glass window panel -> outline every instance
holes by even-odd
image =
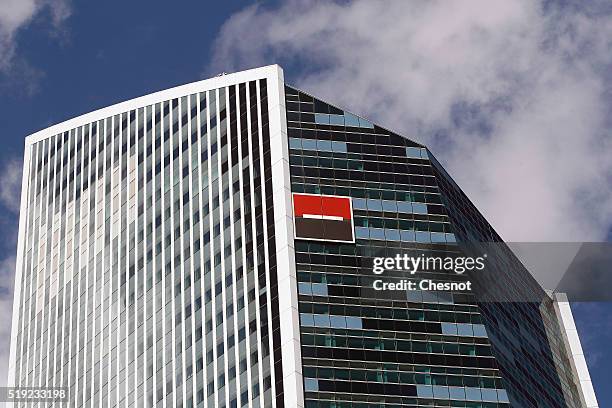
[[[416,241],[415,232],[410,230],[400,230],[400,233],[401,241],[406,242],[414,242]]]
[[[329,114],[315,113],[315,123],[320,124],[329,124]]]
[[[348,112],[345,112],[344,117],[346,126],[358,127],[360,126],[359,119],[358,117]]]
[[[292,149],[302,149],[302,142],[300,138],[289,138],[289,147]]]
[[[495,389],[491,389],[483,388],[481,389],[482,399],[484,401],[489,401],[496,402],[497,400],[497,390]]]
[[[469,324],[458,323],[457,326],[457,332],[459,336],[473,336],[474,334],[472,329],[472,325],[468,323]]]
[[[509,399],[506,390],[502,389],[497,389],[497,393],[498,401],[500,402],[509,403]]]
[[[300,317],[301,325],[304,326],[314,326],[314,319],[312,314],[304,313],[300,313]]]
[[[345,122],[344,121],[344,116],[342,115],[330,114],[329,117],[329,124],[332,125],[344,126]]]
[[[359,121],[360,127],[367,128],[374,128],[374,125],[370,122],[362,118],[359,118]]]
[[[397,207],[397,212],[404,213],[411,213],[413,212],[412,207],[412,203],[407,201],[399,201],[396,203]]]
[[[389,241],[399,241],[401,240],[399,230],[391,229],[385,229],[385,239]]]
[[[367,210],[367,200],[365,199],[357,198],[353,198],[352,201],[353,209],[362,210]]]
[[[451,400],[465,400],[466,397],[464,388],[460,387],[450,387],[448,388],[449,392],[449,395]]]
[[[355,235],[357,239],[369,239],[369,228],[365,227],[355,227]]]
[[[346,327],[349,329],[362,329],[362,319],[357,317],[350,316],[346,316]]]
[[[444,399],[448,399],[449,398],[449,394],[448,387],[444,386],[432,386],[432,389],[434,398]]]
[[[332,145],[331,141],[323,140],[318,140],[317,143],[317,150],[326,151],[332,151]]]
[[[336,316],[332,315],[331,317],[330,315],[330,326],[334,328],[345,328],[346,326],[346,321],[344,316]]]
[[[385,238],[384,229],[380,228],[371,228],[369,229],[370,237],[371,239],[384,240]]]
[[[302,139],[302,146],[303,150],[317,150],[317,142],[316,140],[308,139]]]
[[[430,242],[430,234],[429,232],[417,231],[416,234],[416,242],[420,242],[424,243],[426,242]]]
[[[420,214],[427,214],[427,208],[426,204],[420,203],[412,203],[413,213]]]
[[[327,296],[328,294],[327,285],[324,283],[313,283],[312,285],[311,283],[312,293],[313,295]]]
[[[406,156],[410,158],[421,158],[421,150],[420,148],[412,147],[406,147]]]
[[[485,326],[481,324],[473,324],[473,335],[476,337],[488,337]]]
[[[368,210],[373,211],[382,211],[382,205],[381,200],[372,199],[368,199],[367,202]]]
[[[301,294],[310,294],[312,293],[311,288],[311,284],[309,283],[303,282],[299,282],[298,285],[298,292]]]
[[[441,325],[442,330],[442,334],[455,335],[457,335],[457,324],[453,323],[442,322]]]
[[[318,384],[318,380],[313,378],[305,378],[304,381],[305,392],[317,392],[319,389]]]
[[[431,232],[431,242],[440,243],[444,243],[446,242],[446,238],[444,233],[436,232]]]
[[[477,401],[483,400],[482,399],[481,392],[480,393],[480,388],[468,387],[465,388],[466,396],[466,400]]]
[[[417,385],[417,396],[421,398],[431,398],[433,397],[433,393],[432,386],[424,385]]]
[[[332,149],[334,152],[347,153],[347,144],[344,142],[336,141],[332,141]]]
[[[329,315],[318,314],[314,314],[316,315],[313,315],[314,319],[314,325],[318,327],[329,327],[330,325],[330,320]]]
[[[390,212],[398,212],[397,209],[397,204],[395,201],[383,200],[382,201],[382,207],[383,211]]]

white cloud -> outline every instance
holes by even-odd
[[[17,229],[16,221],[20,206],[20,198],[22,175],[22,162],[18,160],[7,160],[0,170],[0,205],[3,209],[0,219],[4,240],[0,247],[0,252],[12,254],[0,260],[0,386],[5,386],[8,378],[8,368],[11,333],[15,261],[14,253],[16,249]]]
[[[599,240],[605,237],[612,223],[612,149],[606,116],[611,113],[610,82],[605,73],[612,65],[612,17],[592,4],[587,11],[579,4],[556,5],[525,0],[454,2],[359,1],[336,3],[295,0],[273,9],[254,5],[232,16],[224,25],[217,40],[211,71],[227,71],[276,62],[289,66],[297,75],[286,79],[305,90],[430,146],[467,194],[506,240],[523,241]]]
[[[71,14],[71,10],[69,0],[0,0],[0,73],[16,74],[16,69],[21,70],[25,68],[32,70],[24,61],[17,56],[17,38],[19,31],[26,27],[38,16],[43,14],[49,19],[54,31],[60,29],[61,25]]]
[[[68,0],[0,0],[0,79],[9,79],[5,83],[0,81],[0,87],[5,88],[9,84],[18,84],[21,89],[25,89],[26,93],[31,93],[41,75],[39,71],[18,55],[17,48],[17,39],[19,32],[29,25],[34,19],[41,15],[49,20],[54,34],[61,30],[61,24],[69,17],[71,12]],[[17,216],[20,206],[20,199],[22,164],[21,160],[5,160],[0,171],[0,205],[3,210],[0,217],[4,240],[0,246],[2,253],[15,253],[17,234]],[[10,347],[15,261],[14,255],[0,260],[0,386],[5,385],[7,380],[8,360]]]
[[[17,234],[17,225],[6,225],[3,221],[2,226],[4,241],[0,247],[0,252],[4,258],[0,259],[0,386],[5,386],[8,379],[8,369],[10,349],[12,318],[12,311],[14,298],[15,264],[15,258]],[[0,406],[3,406],[0,402]]]
[[[15,265],[15,257],[8,257],[0,261],[0,386],[5,386],[8,379],[8,367],[10,346],[13,299],[13,292]]]
[[[22,172],[23,163],[19,160],[8,160],[3,164],[0,175],[0,204],[6,209],[14,213],[19,213],[21,194]]]

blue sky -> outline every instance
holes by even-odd
[[[8,0],[0,4],[0,135],[3,145],[0,155],[0,224],[7,237],[0,246],[0,306],[5,317],[10,305],[15,244],[19,175],[24,136],[49,125],[113,103],[216,74],[272,63],[282,63],[287,81],[431,146],[434,152],[504,238],[515,241],[595,241],[607,239],[612,225],[612,146],[607,129],[612,125],[611,49],[612,27],[611,6],[595,1],[585,8],[579,3],[509,1],[494,6],[477,2],[462,5],[432,2],[406,7],[406,2],[391,2],[383,9],[367,1],[328,3],[297,1],[246,6],[242,1],[193,2],[171,9],[166,2],[96,2],[85,5],[64,0]],[[576,305],[574,313],[601,406],[612,406],[611,376],[612,306],[606,302]],[[4,340],[9,334],[5,328],[0,334]]]

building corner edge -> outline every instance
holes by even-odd
[[[293,213],[291,203],[291,189],[289,167],[289,157],[285,103],[284,76],[282,68],[277,65],[272,65],[269,78],[270,140],[274,213],[275,217],[276,250],[277,264],[279,313],[283,378],[284,404],[286,408],[304,408],[304,396],[303,387],[297,289],[297,276],[295,262],[295,253],[293,227]]]
[[[556,292],[553,296],[554,309],[561,329],[564,344],[569,357],[571,366],[583,406],[587,408],[599,408],[596,396],[586,361],[572,313],[569,300],[565,294]]]

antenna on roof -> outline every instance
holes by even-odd
[[[221,76],[227,75],[227,74],[226,72],[222,72],[218,74],[217,73],[216,77],[220,77]]]

